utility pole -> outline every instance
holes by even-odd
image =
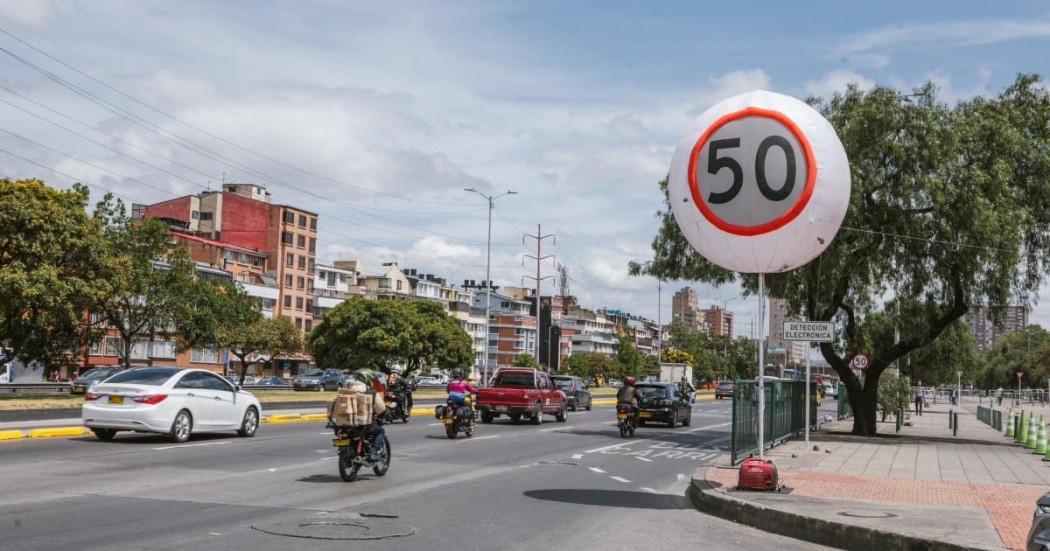
[[[662,280],[658,278],[658,322],[657,326],[658,342],[658,351],[657,355],[658,367],[660,366],[663,346],[664,335],[662,331]]]
[[[536,276],[523,276],[526,278],[535,280],[536,284],[536,331],[537,335],[536,342],[537,344],[535,352],[536,361],[539,362],[539,351],[542,347],[541,316],[542,311],[541,290],[541,282],[545,279],[553,279],[553,276],[541,276],[541,262],[546,259],[555,257],[552,255],[542,256],[542,244],[544,239],[551,238],[556,246],[556,238],[553,234],[543,235],[541,225],[537,225],[538,230],[536,235],[526,234],[523,238],[523,245],[528,237],[536,240],[537,255],[524,255],[525,258],[530,258],[536,260]],[[548,338],[547,345],[549,349],[550,343]]]

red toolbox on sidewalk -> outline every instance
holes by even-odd
[[[742,464],[739,472],[738,489],[745,490],[777,490],[779,487],[778,476],[776,466],[768,460],[756,458],[747,458]]]

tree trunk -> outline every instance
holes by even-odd
[[[859,392],[849,392],[849,398],[853,413],[854,424],[851,434],[865,436],[875,436],[877,432],[878,399],[877,390],[877,377],[870,377],[866,380],[863,388],[858,388]]]

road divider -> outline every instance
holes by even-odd
[[[57,427],[55,428],[42,428],[29,430],[25,437],[30,438],[42,438],[61,437],[82,436],[89,433],[88,429],[81,427]]]
[[[8,440],[21,439],[25,438],[25,432],[18,430],[7,430],[5,431],[0,431],[0,441],[4,440]]]
[[[302,415],[298,413],[293,414],[287,414],[271,415],[267,418],[267,422],[271,424],[294,423],[299,422],[303,422]]]

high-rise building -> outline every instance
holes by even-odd
[[[672,304],[672,322],[679,322],[684,324],[693,332],[704,332],[703,326],[705,321],[699,310],[697,294],[691,287],[685,287],[674,294]]]
[[[801,321],[802,316],[789,312],[788,302],[783,299],[769,298],[769,327],[768,336],[769,348],[783,350],[786,357],[786,363],[800,363],[804,362],[805,343],[800,341],[788,341],[784,339],[784,322],[789,321]]]
[[[1007,306],[998,312],[999,316],[998,324],[993,321],[993,312],[984,306],[971,308],[964,317],[974,334],[977,350],[980,352],[991,348],[1000,337],[1006,334],[1022,330],[1028,325],[1028,309],[1024,306]]]
[[[727,335],[731,340],[734,336],[734,317],[733,312],[727,310],[713,305],[710,309],[700,310],[700,315],[706,325],[707,333],[715,335]]]

